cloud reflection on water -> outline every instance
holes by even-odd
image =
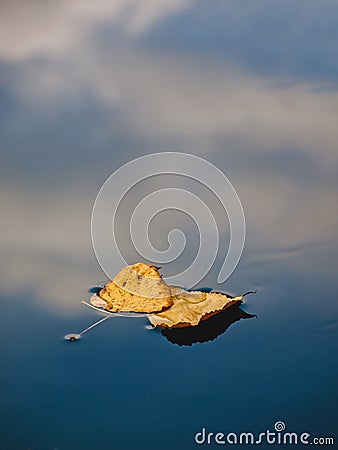
[[[89,285],[102,279],[90,244],[90,213],[95,196],[106,177],[122,163],[146,153],[172,150],[193,153],[210,160],[226,173],[238,191],[246,213],[248,233],[246,258],[278,259],[285,250],[296,247],[305,248],[319,242],[325,245],[337,239],[337,132],[338,90],[320,78],[314,82],[291,75],[276,76],[258,75],[242,65],[241,61],[214,58],[205,50],[191,52],[189,57],[174,46],[161,52],[161,45],[153,46],[144,36],[151,38],[151,30],[182,16],[187,5],[194,11],[195,2],[140,2],[131,1],[101,2],[93,8],[89,2],[46,3],[20,2],[15,10],[9,1],[2,6],[0,60],[2,88],[0,105],[2,142],[2,233],[1,250],[4,260],[2,292],[16,291],[21,294],[29,289],[46,305],[72,306]],[[299,272],[308,270],[308,260],[295,263]],[[159,242],[167,239],[156,229],[153,238]],[[329,260],[317,270],[327,272],[333,260]],[[177,219],[166,220],[168,228]],[[312,258],[321,257],[315,249]]]

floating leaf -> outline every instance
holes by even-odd
[[[221,293],[198,291],[187,291],[175,286],[168,286],[160,275],[157,266],[138,263],[124,268],[102,289],[91,297],[91,304],[112,312],[126,312],[149,313],[148,318],[153,326],[165,328],[178,328],[194,326],[235,304],[240,304],[244,295],[233,298]]]
[[[226,294],[216,293],[207,293],[198,291],[192,292],[184,291],[174,296],[173,305],[168,309],[162,312],[148,315],[148,318],[153,325],[168,328],[177,328],[197,325],[202,321],[222,311],[235,303],[241,303],[243,297],[239,296],[234,298],[230,298]]]
[[[149,313],[158,312],[173,305],[173,300],[171,287],[166,284],[159,273],[157,267],[141,263],[123,268],[98,294],[99,298],[106,302],[105,309],[114,312],[124,311],[127,312],[140,312]]]

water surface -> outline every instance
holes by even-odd
[[[88,2],[38,2],[27,0],[4,4],[0,15],[1,255],[0,313],[1,450],[69,450],[198,449],[193,437],[204,428],[209,432],[259,432],[272,429],[277,421],[284,421],[287,431],[338,438],[337,345],[338,341],[337,270],[338,164],[337,5],[331,2],[277,0],[270,8],[266,1],[188,2],[117,1],[97,3],[93,9]],[[109,175],[128,161],[146,154],[165,151],[181,151],[206,158],[226,174],[238,192],[246,215],[247,233],[244,253],[236,270],[222,286],[216,281],[229,242],[229,225],[214,196],[196,182],[177,176],[153,177],[135,188],[122,206],[116,232],[126,260],[131,264],[140,260],[128,237],[130,213],[148,192],[171,186],[189,190],[209,204],[220,231],[220,249],[213,268],[197,287],[207,286],[236,294],[257,289],[232,316],[222,315],[197,337],[147,329],[147,319],[111,318],[73,343],[62,339],[66,333],[79,333],[101,316],[80,303],[93,285],[106,281],[91,247],[90,216],[97,193]],[[180,259],[163,267],[164,276],[175,274],[191,263],[198,248],[197,227],[185,214],[168,212],[156,216],[150,226],[152,242],[160,251],[168,248],[167,233],[175,227],[186,232],[187,250]]]

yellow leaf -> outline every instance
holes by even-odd
[[[123,268],[97,295],[106,302],[105,309],[114,312],[143,312],[147,313],[158,312],[171,306],[173,302],[171,289],[163,280],[156,267],[141,263]]]
[[[141,263],[138,263],[124,268],[110,281],[106,285],[91,301],[94,306],[101,307],[112,312],[130,312],[149,313],[148,318],[154,327],[173,328],[196,326],[202,321],[222,311],[232,305],[241,302],[243,296],[233,298],[221,293],[194,291],[186,291],[179,287],[166,285],[160,274],[157,267]]]
[[[168,309],[162,312],[154,314],[150,314],[148,318],[155,327],[157,326],[171,328],[175,328],[198,325],[202,321],[222,311],[228,307],[238,302],[240,303],[243,297],[242,296],[231,298],[224,294],[218,293],[206,293],[198,291],[190,292],[184,291],[174,296],[173,305]]]

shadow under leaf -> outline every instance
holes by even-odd
[[[162,335],[167,338],[167,340],[174,344],[181,346],[189,346],[195,343],[202,343],[216,339],[220,335],[224,333],[229,327],[231,325],[241,319],[247,319],[257,317],[256,315],[249,314],[240,308],[240,303],[236,303],[223,311],[201,322],[199,325],[195,326],[180,328],[166,328],[161,331]]]

